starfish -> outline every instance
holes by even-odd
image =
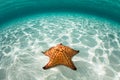
[[[73,70],[77,70],[77,69],[73,63],[71,59],[72,59],[72,58],[75,54],[79,53],[79,50],[75,50],[67,46],[65,46],[61,43],[59,44],[56,45],[58,46],[52,47],[44,52],[41,53],[43,53],[50,58],[49,62],[42,68],[44,69],[48,69],[54,67],[58,65],[63,65],[68,67],[72,69]]]

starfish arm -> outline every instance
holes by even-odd
[[[44,66],[43,69],[48,69],[52,67],[54,67],[58,65],[59,65],[59,59],[57,57],[57,53],[55,53],[50,57],[50,61],[47,63],[48,64]],[[53,57],[53,55],[54,55],[54,56]]]
[[[70,61],[64,62],[63,65],[68,67],[72,69],[73,70],[77,70],[77,69],[71,60]]]
[[[48,64],[44,66],[43,69],[45,69],[45,70],[50,68],[53,67],[57,66],[57,64],[56,64],[52,61],[51,60],[47,63]]]
[[[73,56],[79,53],[81,51],[77,50],[74,50],[74,55]]]
[[[72,59],[68,56],[67,55],[67,54],[63,52],[62,54],[61,52],[61,55],[56,56],[58,57],[59,56],[59,58],[56,58],[60,60],[58,60],[59,62],[59,64],[66,66],[74,70],[78,70],[77,69],[71,60]]]
[[[44,52],[43,53],[47,56],[51,57],[52,56],[51,53],[54,53],[54,47],[52,47],[48,50],[47,50]]]
[[[69,56],[71,58],[75,55],[79,53],[79,50],[69,49],[67,49],[63,51],[68,55],[66,56]]]

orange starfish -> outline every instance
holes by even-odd
[[[79,53],[79,51],[77,50],[75,50],[67,46],[62,45],[62,43],[58,44],[57,46],[53,47],[52,47],[48,50],[44,51],[46,52],[41,52],[43,53],[48,56],[49,56],[50,60],[47,65],[44,66],[43,69],[46,69],[57,66],[58,65],[64,65],[74,70],[78,70],[77,69],[73,63],[71,59],[75,54]]]

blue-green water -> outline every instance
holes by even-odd
[[[63,0],[59,1],[51,0],[44,1],[30,0],[26,0],[16,1],[11,0],[7,1],[1,1],[2,5],[0,5],[0,10],[1,8],[0,15],[1,13],[0,22],[1,26],[0,27],[0,80],[120,80],[120,30],[119,17],[120,10],[119,5],[119,1],[105,0],[96,1],[88,0]],[[62,43],[75,49],[80,51],[80,53],[73,57],[73,61],[77,67],[77,71],[74,71],[64,66],[58,66],[47,70],[43,70],[42,67],[48,62],[49,58],[42,54],[41,52],[51,47],[57,45],[55,44]]]
[[[119,16],[120,10],[120,0],[93,0],[95,1],[91,0],[59,0],[61,1],[55,0],[45,0],[47,1],[41,0],[10,0],[8,1],[0,0],[0,22],[1,24],[6,22],[12,19],[19,17],[28,15],[36,13],[42,13],[52,11],[52,12],[55,11],[69,11],[80,12],[92,14],[97,15],[108,18],[114,20],[118,22],[120,22],[120,14]]]

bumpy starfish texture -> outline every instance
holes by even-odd
[[[58,65],[64,65],[74,70],[78,70],[77,69],[73,63],[71,59],[72,59],[72,58],[75,54],[79,53],[79,50],[75,50],[67,46],[62,45],[62,43],[58,44],[57,46],[53,47],[52,47],[44,52],[41,53],[43,53],[48,56],[49,56],[50,60],[49,61],[43,68],[44,69],[48,69],[54,67]]]

